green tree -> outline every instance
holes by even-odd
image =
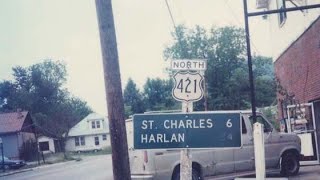
[[[145,112],[145,106],[143,101],[143,97],[133,80],[130,77],[124,90],[124,95],[125,111],[126,117],[128,117],[136,113],[141,113]]]
[[[172,33],[174,41],[172,45],[168,46],[164,51],[164,55],[165,59],[207,59],[207,69],[205,73],[206,84],[207,88],[208,100],[208,110],[217,110],[222,109],[226,110],[231,109],[245,109],[250,108],[250,102],[247,63],[245,58],[246,53],[245,36],[244,30],[240,28],[232,27],[212,28],[208,31],[198,25],[193,29],[189,29],[182,25],[177,27],[177,33]],[[259,56],[253,58],[254,70],[254,74],[256,82],[257,106],[263,106],[270,105],[275,98],[275,84],[273,72],[273,65],[271,59],[265,57]],[[195,103],[195,110],[204,110],[203,99],[202,101]]]
[[[173,98],[171,94],[171,89],[172,91],[173,84],[172,80],[163,80],[159,78],[153,79],[148,78],[144,86],[144,99],[146,103],[148,112],[149,111],[150,111],[171,110],[179,107],[179,106],[175,100]]]
[[[63,86],[66,81],[66,76],[67,74],[65,64],[60,62],[56,62],[49,60],[44,61],[44,62],[32,65],[26,68],[18,66],[13,68],[13,73],[14,81],[9,81],[5,80],[0,83],[0,112],[11,112],[20,109],[29,111],[34,119],[37,129],[42,133],[57,137],[64,142],[67,137],[70,128],[90,113],[92,112],[91,108],[85,102],[78,98],[71,95],[68,90],[63,88]]]
[[[259,56],[255,56],[254,58],[253,56],[253,70],[255,77],[256,98],[258,106],[263,107],[267,106],[272,105],[276,102],[276,83],[274,73],[274,69],[273,62],[271,58]]]

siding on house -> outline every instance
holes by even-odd
[[[107,118],[96,113],[91,113],[72,128],[70,130],[68,135],[68,139],[66,142],[66,147],[65,147],[67,151],[80,151],[99,150],[104,148],[108,146],[110,146],[110,139],[109,128]],[[77,138],[80,143],[80,137],[84,137],[85,144],[80,145],[82,144],[81,143],[76,145],[76,140]],[[95,137],[99,137],[99,145],[95,145]],[[102,139],[103,135],[107,136],[107,139],[105,140]]]
[[[69,138],[66,143],[66,150],[69,151],[84,151],[97,150],[101,150],[109,146],[110,146],[110,137],[108,133],[107,138],[108,139],[104,140],[102,138],[102,134],[97,134],[99,135],[87,135],[83,136],[85,140],[85,145],[81,145],[77,146],[75,144],[75,138],[79,137],[81,136],[71,137]],[[99,139],[99,145],[95,145],[95,137],[98,137]]]
[[[4,155],[10,158],[18,158],[19,156],[19,150],[17,134],[9,134],[1,136],[3,143],[4,151]]]

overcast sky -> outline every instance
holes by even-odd
[[[94,0],[30,0],[26,1],[16,0],[1,0],[0,5],[0,81],[7,79],[12,79],[12,67],[19,65],[26,66],[41,62],[45,59],[61,60],[67,63],[68,77],[67,88],[75,95],[86,101],[97,113],[106,114],[106,107],[101,53],[95,5]],[[123,88],[127,80],[130,76],[141,88],[147,77],[156,78],[154,77],[167,78],[165,69],[170,64],[164,61],[162,54],[166,45],[172,43],[171,33],[174,29],[164,0],[113,0],[113,7],[115,20],[122,84]],[[219,27],[231,25],[243,27],[243,17],[242,0],[168,0],[174,18],[177,24],[183,23],[189,27],[199,25],[208,29],[213,26]],[[270,49],[268,22],[259,17],[250,19],[250,27],[253,46],[253,52],[264,55],[271,55]],[[249,0],[254,5],[255,1]]]

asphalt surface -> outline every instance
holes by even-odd
[[[98,156],[91,156],[83,157],[83,161],[72,161],[68,162],[42,166],[30,169],[25,169],[20,172],[15,173],[5,176],[0,175],[0,180],[64,180],[113,180],[112,171],[112,162],[111,155],[100,155]],[[313,166],[302,166],[298,175],[293,177],[288,177],[288,180],[320,180],[320,165],[315,165]],[[226,176],[207,178],[205,179],[209,180],[232,180],[239,176],[239,174],[230,174]],[[277,179],[282,178],[276,173],[272,173],[267,176],[268,178]],[[255,176],[251,174],[252,175],[243,176],[241,177],[254,179]]]
[[[113,180],[112,167],[112,160],[110,155],[100,155],[98,156],[93,156],[83,157],[83,161],[75,161],[63,163],[59,163],[51,165],[36,167],[38,168],[33,168],[28,171],[0,177],[1,180],[60,180]]]

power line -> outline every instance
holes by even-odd
[[[236,13],[230,5],[229,2],[229,0],[225,0],[227,1],[224,0],[225,3],[227,7],[228,7],[231,12],[231,14],[235,20],[238,25],[241,26],[242,26],[241,20],[240,22],[238,15],[237,17]],[[255,50],[259,55],[260,53],[260,52],[253,42],[251,42],[252,45]],[[249,36],[251,35],[246,35]]]
[[[173,25],[176,31],[177,26],[176,28],[176,24],[172,14],[172,12],[169,5],[167,0],[165,0],[168,11]]]
[[[182,54],[183,58],[186,58],[183,56],[187,56],[184,54],[182,43],[180,37],[178,34],[177,28],[173,15],[167,0],[165,0],[168,11],[173,25],[175,32],[175,33],[177,37],[178,42],[180,50]]]

